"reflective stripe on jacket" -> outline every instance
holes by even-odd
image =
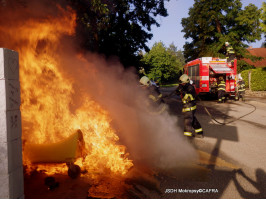
[[[245,82],[243,81],[239,81],[238,84],[238,91],[240,92],[244,92],[245,90]]]
[[[226,85],[224,81],[220,81],[220,83],[218,85],[218,90],[222,90],[225,91]]]
[[[195,99],[192,94],[187,94],[189,93],[185,94],[185,95],[182,99],[183,104],[185,104],[191,101],[195,100]]]
[[[196,109],[196,105],[192,107],[183,108],[182,111],[182,112],[186,112],[195,110]]]
[[[226,50],[227,52],[227,54],[235,54],[235,52],[231,45],[227,46]]]
[[[183,107],[182,112],[187,112],[192,111],[196,109],[196,102],[195,98],[196,96],[196,92],[194,86],[189,83],[188,83],[184,85],[179,85],[179,86],[176,91],[179,96],[180,94],[182,101]]]

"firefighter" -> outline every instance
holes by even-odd
[[[203,130],[199,122],[195,116],[196,108],[196,92],[194,86],[190,84],[190,80],[187,74],[183,74],[180,78],[181,84],[180,83],[176,90],[168,95],[168,97],[173,95],[175,93],[181,97],[183,106],[182,111],[184,118],[184,135],[190,137],[194,137],[195,135],[198,137],[203,138]]]
[[[226,87],[225,82],[222,76],[220,76],[219,79],[218,86],[217,84],[218,88],[218,103],[225,103],[225,93]]]
[[[232,66],[234,65],[235,53],[234,49],[232,47],[229,43],[230,42],[225,42],[226,50],[226,56],[227,62],[231,62]]]
[[[147,75],[146,74],[145,69],[142,67],[140,67],[139,74]]]
[[[164,100],[163,100],[161,92],[160,92],[158,87],[152,84],[151,83],[150,79],[146,76],[143,76],[140,80],[141,86],[148,91],[148,97],[149,101],[146,102],[146,104],[148,111],[152,114],[161,114],[166,109],[166,105],[164,104]]]
[[[238,94],[236,96],[238,101],[241,97],[242,101],[245,101],[244,94],[245,96],[245,81],[241,78],[243,77],[240,77],[238,83],[237,84],[238,90]]]

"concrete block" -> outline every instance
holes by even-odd
[[[9,175],[7,174],[4,175],[0,174],[0,184],[1,182],[0,189],[0,199],[8,199],[10,197],[9,194]]]
[[[22,198],[24,195],[24,180],[23,171],[23,167],[20,167],[13,171],[9,174],[9,198],[13,199]]]
[[[23,198],[24,196],[24,182],[23,171],[23,167],[20,167],[10,173],[11,174],[0,175],[0,184],[1,182],[0,189],[0,199],[12,199]]]
[[[21,120],[21,114],[20,110],[16,110],[12,111],[7,111],[7,141],[11,141],[16,139],[20,139],[22,135]]]
[[[0,141],[0,177],[4,177],[3,176],[8,174],[8,147],[7,142],[4,142]],[[1,181],[0,183],[2,183]]]
[[[19,80],[19,57],[17,52],[15,51],[4,48],[0,48],[0,79],[17,80]]]
[[[0,109],[0,141],[1,143],[5,142],[6,143],[8,139],[6,138],[8,138],[7,131],[7,116],[6,111],[1,111]],[[1,154],[1,150],[0,148],[0,152]],[[1,149],[1,145],[0,147]]]
[[[16,110],[12,111],[0,111],[0,141],[4,142],[8,142],[16,139],[21,138],[21,132],[22,134],[21,125],[21,115],[20,110]]]
[[[18,168],[22,167],[23,166],[22,157],[22,144],[21,139],[17,139],[6,143],[4,142],[0,142],[0,175],[2,175],[10,173]]]
[[[18,168],[22,167],[23,166],[22,157],[22,143],[21,139],[15,139],[17,140],[13,140],[7,143],[8,147],[8,172],[10,173]]]
[[[19,72],[19,62],[18,53],[14,51],[8,49],[0,48],[0,184],[0,198],[24,198],[24,186],[23,173],[22,154],[21,130],[20,95]]]
[[[24,185],[23,172],[22,155],[21,140],[13,140],[12,142],[4,143],[5,142],[0,142],[0,184],[1,182],[0,189],[0,199],[3,198],[7,199],[8,198],[23,198],[24,194]]]
[[[0,80],[0,111],[7,110],[19,110],[21,101],[20,100],[20,85],[18,80]]]

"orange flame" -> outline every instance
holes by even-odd
[[[7,28],[6,34],[12,34],[15,46],[10,47],[19,51],[20,63],[20,73],[21,95],[22,102],[21,107],[23,140],[25,141],[24,146],[28,143],[50,143],[57,142],[71,135],[78,129],[82,131],[85,143],[85,158],[77,160],[76,163],[80,166],[93,174],[98,174],[107,170],[113,173],[122,175],[126,173],[133,164],[129,159],[124,146],[115,144],[119,139],[115,132],[110,125],[111,120],[106,111],[102,109],[100,105],[93,101],[87,93],[78,94],[74,89],[73,85],[75,80],[70,78],[66,78],[61,69],[57,53],[56,52],[60,44],[60,38],[64,35],[73,35],[75,31],[75,26],[76,14],[70,9],[65,10],[59,7],[61,15],[57,17],[49,17],[43,20],[36,21],[32,19],[25,21],[18,27]],[[46,170],[49,174],[65,172],[67,168],[63,165],[52,165],[38,165],[38,168]],[[73,95],[80,95],[83,99],[82,105],[73,112],[70,108]],[[24,163],[30,169],[32,166],[31,162],[24,153],[23,158]]]

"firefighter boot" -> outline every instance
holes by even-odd
[[[191,136],[186,136],[188,142],[192,144],[193,144],[193,143],[195,136],[193,135]]]
[[[196,134],[197,139],[198,138],[204,138],[204,136],[203,131]]]
[[[225,103],[226,101],[226,97],[222,97],[222,103]]]

